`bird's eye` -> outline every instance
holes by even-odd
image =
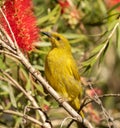
[[[56,37],[56,38],[59,42],[60,38],[60,37]]]

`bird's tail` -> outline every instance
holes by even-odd
[[[81,122],[77,122],[77,128],[85,128],[82,122],[80,123]],[[83,111],[80,111],[79,113],[82,118],[83,120],[84,118],[84,116]]]
[[[84,124],[79,122],[78,124],[77,122],[77,128],[88,128],[84,126]]]
[[[83,111],[80,111],[79,114],[82,118],[84,118],[84,114]]]
[[[78,110],[80,110],[80,101],[77,97],[76,99],[72,100],[70,103],[73,108],[77,111],[79,111],[79,112],[78,112],[82,118],[83,120],[84,118],[84,114],[82,110],[80,111]],[[87,128],[83,125],[82,121],[81,123],[79,122],[77,122],[77,128]]]

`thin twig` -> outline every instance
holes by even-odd
[[[11,40],[10,38],[11,47],[14,48],[18,49],[17,41],[16,40],[13,32],[9,23],[9,22],[6,17],[2,9],[0,7],[0,10],[5,20],[10,31],[13,39],[14,40],[14,44]],[[7,35],[7,38],[9,37],[8,34],[4,33]],[[8,39],[8,40],[9,40],[10,39]]]
[[[1,50],[0,49],[0,53],[2,53],[10,56],[15,58],[19,60],[20,59],[19,56],[16,55],[7,51]]]
[[[107,120],[108,126],[110,128],[114,128],[114,124],[113,119],[104,107],[102,103],[102,102],[97,94],[94,90],[90,82],[89,84],[88,84],[91,90],[93,90],[95,96],[94,97],[94,98],[91,97],[92,100],[94,100],[94,102],[95,102],[100,106],[102,110],[106,120]]]
[[[90,103],[94,102],[94,98],[92,98],[89,96],[87,96],[85,100],[86,101],[82,103],[82,109],[87,105]],[[99,95],[97,96],[101,99],[105,97],[120,97],[120,94],[102,94],[104,95]]]
[[[8,45],[3,41],[0,39],[0,43],[3,47],[4,48],[13,53],[16,54],[16,51],[15,51]]]
[[[3,32],[5,36],[6,34],[6,37],[9,41],[10,44],[13,49],[15,48],[14,45],[13,41],[12,40],[5,30],[1,25],[0,23],[0,28]],[[1,8],[0,7],[0,11],[2,11],[3,12]],[[3,14],[3,13],[2,12],[2,14]]]
[[[118,19],[118,21],[115,25],[110,34],[105,42],[104,46],[103,46],[99,52],[96,57],[97,60],[102,53],[106,47],[108,45],[109,41],[113,35],[115,31],[120,24],[120,20],[119,22],[120,19]]]
[[[62,122],[60,128],[62,128],[66,120],[70,119],[75,120],[71,117],[66,117]]]
[[[2,109],[2,111],[0,108],[0,111],[4,112],[2,113],[10,114],[14,115],[19,116],[27,120],[29,120],[34,123],[40,126],[42,126],[42,123],[34,118],[30,116],[22,114],[23,113],[13,111],[11,110],[6,110]]]
[[[105,95],[100,95],[99,98],[108,97],[120,97],[120,94],[103,94]]]

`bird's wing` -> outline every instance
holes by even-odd
[[[66,64],[67,68],[66,66],[68,72],[66,74],[66,78],[63,79],[65,80],[61,80],[65,82],[64,83],[66,87],[66,89],[69,95],[69,97],[74,98],[78,96],[78,98],[80,94],[81,95],[82,88],[80,82],[80,75],[79,75],[77,67],[75,62],[73,58],[68,59],[66,60]]]
[[[69,67],[68,71],[69,70],[71,74],[74,78],[75,79],[78,81],[80,81],[80,77],[77,66],[72,56],[69,60],[69,64],[67,65],[69,65],[68,69]]]

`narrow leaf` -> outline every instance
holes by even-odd
[[[10,99],[13,106],[16,108],[17,106],[14,94],[13,89],[10,84],[8,84],[9,92]]]
[[[120,59],[120,26],[118,26],[117,29],[116,34],[117,36],[116,37],[117,49],[117,53]]]

